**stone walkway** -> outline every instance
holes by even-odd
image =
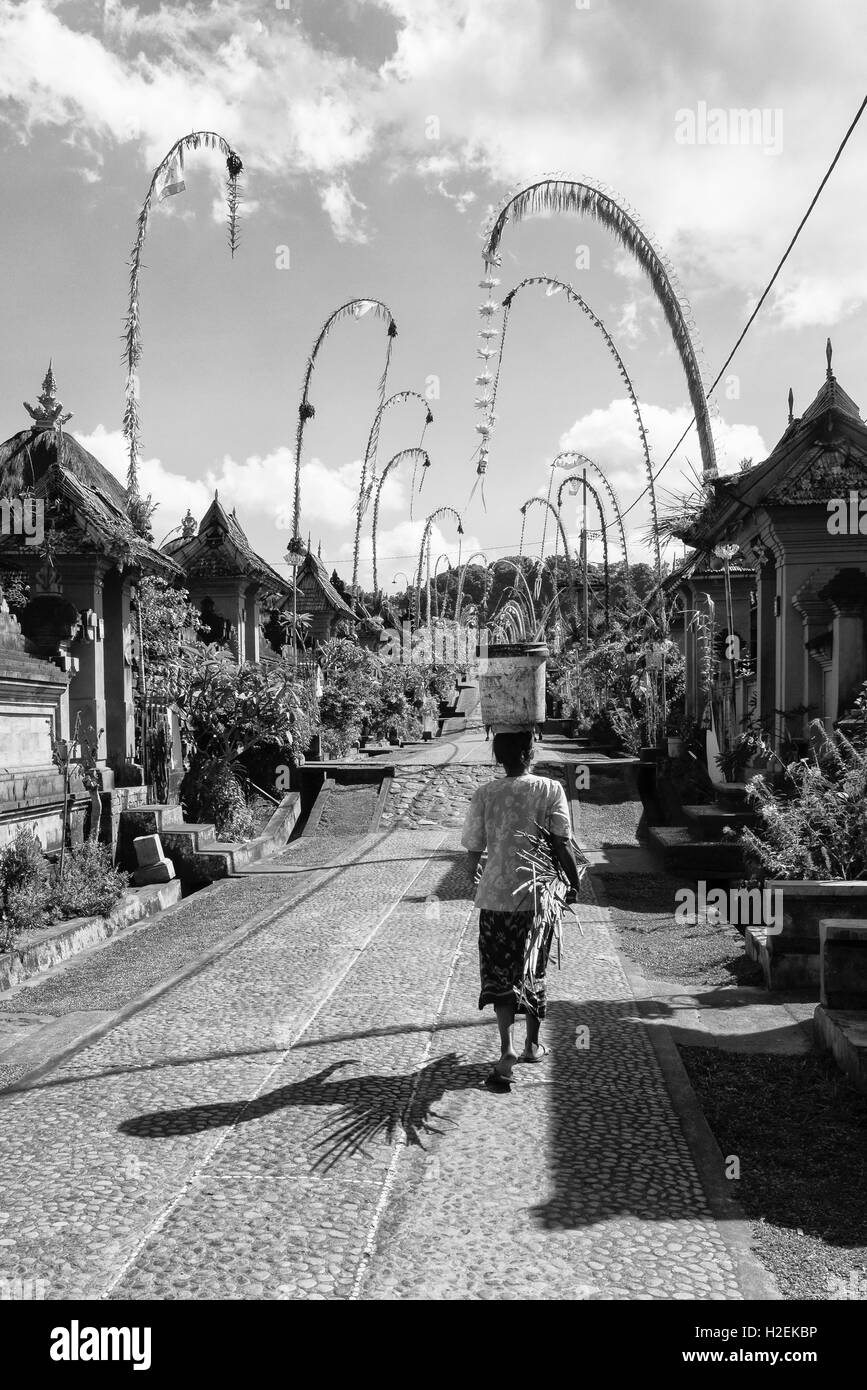
[[[385,1298],[732,1299],[775,1296],[770,1282],[744,1253],[739,1223],[720,1218],[718,1155],[711,1146],[694,1153],[695,1117],[639,1016],[603,911],[588,894],[577,923],[567,920],[562,971],[552,970],[547,1038],[553,1053],[540,1067],[520,1066],[511,1095],[492,1095],[482,1085],[496,1046],[491,1013],[479,1014],[475,925],[451,797],[422,825],[396,819],[374,835],[292,843],[270,873],[226,883],[182,906],[206,927],[210,912],[229,913],[236,893],[239,926],[254,891],[269,897],[261,926],[22,1091],[0,1097],[4,1160],[0,1174],[0,1279],[43,1279],[48,1298]],[[96,995],[96,1008],[117,1001],[117,984]]]

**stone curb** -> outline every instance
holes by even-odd
[[[118,905],[106,916],[81,917],[68,920],[36,934],[33,940],[19,949],[13,949],[0,955],[0,993],[49,970],[75,955],[114,936],[173,905],[180,897],[181,885],[177,879],[168,883],[131,888]]]

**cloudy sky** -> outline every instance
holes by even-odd
[[[722,365],[862,100],[867,11],[859,0],[821,6],[801,0],[287,0],[216,0],[188,5],[87,0],[0,0],[0,265],[0,439],[24,427],[50,355],[77,437],[124,479],[122,334],[134,224],[154,168],[179,136],[202,128],[220,132],[245,160],[242,242],[234,261],[227,250],[219,155],[199,151],[186,160],[186,192],[154,207],[141,280],[143,487],[157,501],[156,540],[220,490],[265,558],[278,565],[286,545],[296,412],[307,353],[333,308],[355,296],[383,299],[398,323],[388,389],[427,392],[435,418],[424,439],[433,463],[409,519],[410,467],[401,466],[383,493],[379,543],[384,583],[414,568],[425,513],[447,503],[464,513],[466,543],[493,556],[517,549],[521,502],[547,488],[550,461],[561,448],[578,448],[600,462],[625,506],[643,489],[642,455],[621,380],[600,334],[566,298],[530,289],[515,303],[506,343],[485,493],[469,500],[475,474],[482,225],[508,189],[551,172],[603,182],[629,203],[674,265],[700,332],[708,383]],[[821,384],[829,333],[839,381],[865,404],[867,260],[862,249],[867,116],[857,129],[770,298],[714,397],[716,448],[723,471],[765,456],[784,429],[789,385],[800,414]],[[542,273],[571,282],[608,326],[638,390],[656,462],[663,460],[691,417],[682,369],[648,282],[603,229],[569,217],[532,219],[506,229],[496,299],[525,276]],[[340,324],[318,357],[302,472],[302,530],[348,578],[355,494],[386,344],[382,322],[370,315]],[[391,411],[383,426],[379,463],[419,441],[422,409],[412,401]],[[684,491],[683,466],[701,464],[694,430],[660,479],[660,490]],[[646,498],[627,517],[635,558],[645,558]],[[435,552],[456,556],[453,527],[435,531]],[[526,534],[538,547],[543,509],[535,507]],[[760,112],[747,138],[731,112]],[[571,498],[563,511],[571,535],[580,523]]]

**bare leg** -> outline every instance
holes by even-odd
[[[517,1058],[514,1041],[514,1027],[516,1011],[514,1001],[500,1005],[496,1005],[495,1009],[500,1036],[501,1056],[498,1062],[494,1064],[494,1069],[505,1079],[509,1078]]]

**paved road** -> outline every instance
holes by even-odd
[[[4,1158],[0,1175],[0,1278],[42,1280],[47,1297],[129,1298],[556,1298],[739,1298],[753,1291],[751,1272],[710,1203],[652,1040],[636,1009],[603,912],[589,898],[568,934],[561,973],[554,971],[548,1036],[553,1055],[539,1067],[522,1066],[511,1096],[492,1095],[482,1086],[496,1041],[490,1013],[479,1014],[475,928],[455,823],[408,828],[399,822],[379,834],[294,844],[266,880],[276,912],[261,927],[21,1093],[0,1098]],[[214,901],[243,903],[250,880],[221,885]],[[184,906],[208,916],[207,893]]]

